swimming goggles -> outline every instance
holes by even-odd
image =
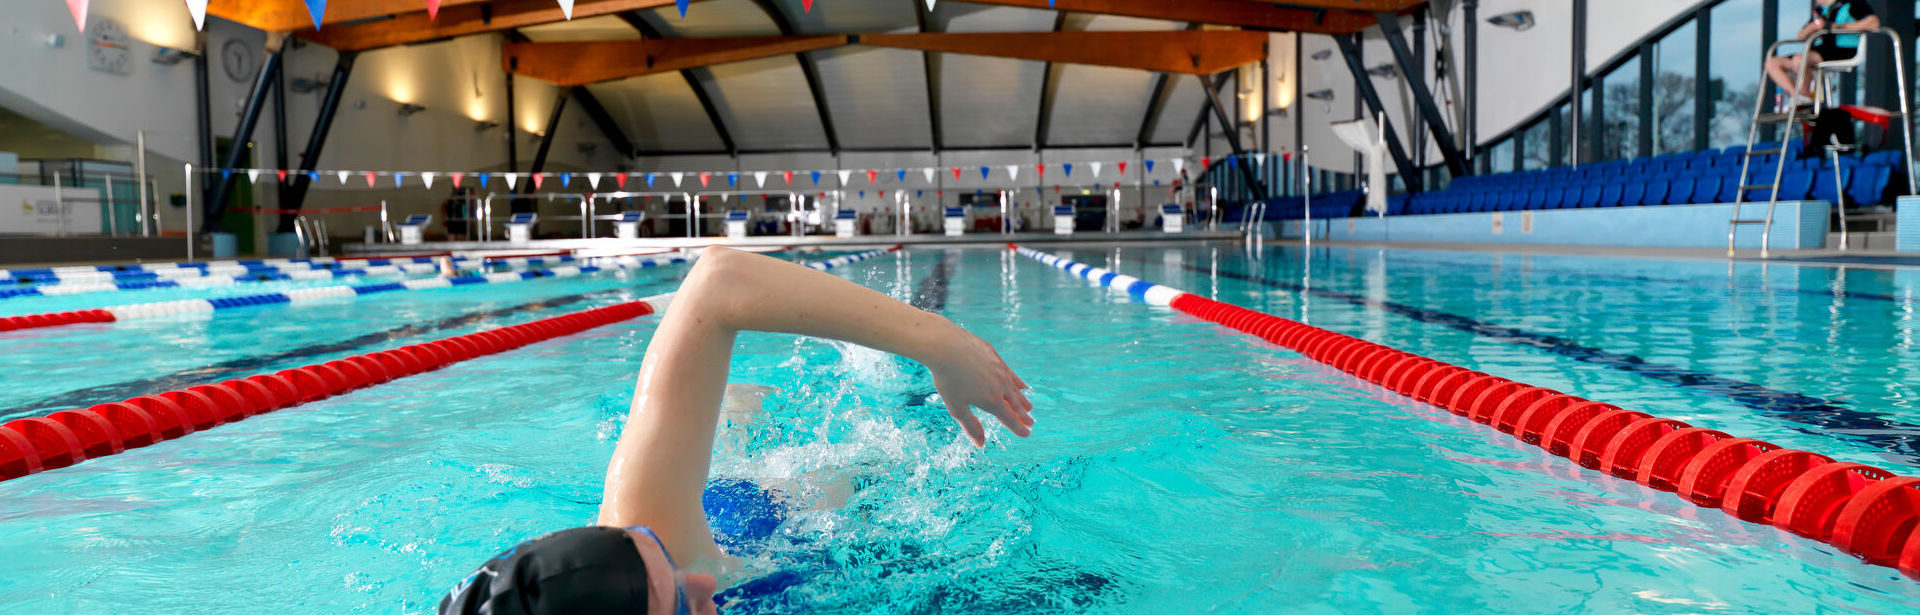
[[[652,538],[661,549],[673,571],[673,576],[676,593],[674,615],[691,615],[691,613],[686,596],[684,581],[684,574],[675,563],[671,554],[666,548],[660,538],[649,528],[645,526],[630,526],[624,529],[638,532]]]

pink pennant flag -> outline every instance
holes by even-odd
[[[375,186],[376,176],[375,172],[365,172],[364,177],[368,187],[371,188]]]
[[[429,14],[430,21],[437,20],[437,14],[443,1],[439,0],[425,0],[426,7]]]
[[[280,183],[285,183],[288,171],[283,169],[276,171],[277,176]]]
[[[1037,177],[1044,177],[1045,168],[1045,164],[1036,164],[1035,166],[1037,173]]]
[[[541,189],[544,179],[547,174],[543,173],[536,174],[532,174],[532,179],[535,190]]]
[[[867,175],[869,178],[870,185],[878,184],[877,183],[878,170],[868,170]]]
[[[208,0],[185,0],[187,6],[194,23],[196,31],[203,30],[207,8]]]
[[[704,172],[699,174],[699,178],[702,188],[708,187],[710,179],[710,173]]]
[[[953,167],[952,172],[956,181],[961,179],[962,169],[958,167]]]
[[[452,186],[456,189],[460,188],[464,174],[459,172],[449,173],[449,175]]]
[[[84,32],[89,8],[89,0],[65,0],[67,4],[79,30]]]
[[[789,170],[783,172],[783,177],[787,185],[791,186],[793,177],[793,171]]]

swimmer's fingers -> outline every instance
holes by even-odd
[[[988,400],[977,405],[991,414],[1017,436],[1026,437],[1031,434],[1030,419],[1024,418],[1021,412],[1017,410],[1015,405],[1003,396],[999,399]]]
[[[958,423],[976,448],[983,448],[985,444],[985,435],[983,426],[980,422],[972,413],[966,403],[953,400],[945,400],[950,416]]]

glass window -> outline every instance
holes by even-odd
[[[1547,168],[1550,164],[1550,123],[1544,119],[1536,122],[1522,131],[1520,137],[1524,143],[1522,166],[1522,170],[1533,170]]]
[[[1560,103],[1549,116],[1549,121],[1553,124],[1549,134],[1549,166],[1566,166],[1572,158],[1571,153],[1571,145],[1572,133],[1569,123],[1571,118],[1571,103]]]
[[[1630,159],[1638,155],[1638,137],[1641,124],[1639,103],[1640,93],[1640,62],[1638,56],[1629,59],[1616,69],[1604,76],[1599,94],[1601,99],[1599,107],[1603,112],[1595,156],[1596,161]]]
[[[1510,138],[1502,141],[1485,150],[1482,155],[1484,160],[1488,161],[1490,172],[1495,174],[1513,172],[1513,152],[1514,140]]]
[[[1709,83],[1708,94],[1713,115],[1709,124],[1708,147],[1722,147],[1747,143],[1753,110],[1762,79],[1761,34],[1763,0],[1727,0],[1712,9],[1709,45]]]
[[[1690,21],[1655,43],[1655,77],[1652,116],[1649,120],[1655,125],[1654,154],[1663,154],[1693,150],[1693,129],[1697,22]]]

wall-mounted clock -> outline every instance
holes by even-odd
[[[260,65],[253,48],[244,40],[237,38],[227,40],[222,46],[220,55],[223,69],[226,75],[236,82],[244,83],[251,80],[259,71]]]
[[[112,20],[103,18],[94,18],[87,32],[87,45],[88,65],[92,70],[124,75],[131,72],[131,38],[118,23]]]

